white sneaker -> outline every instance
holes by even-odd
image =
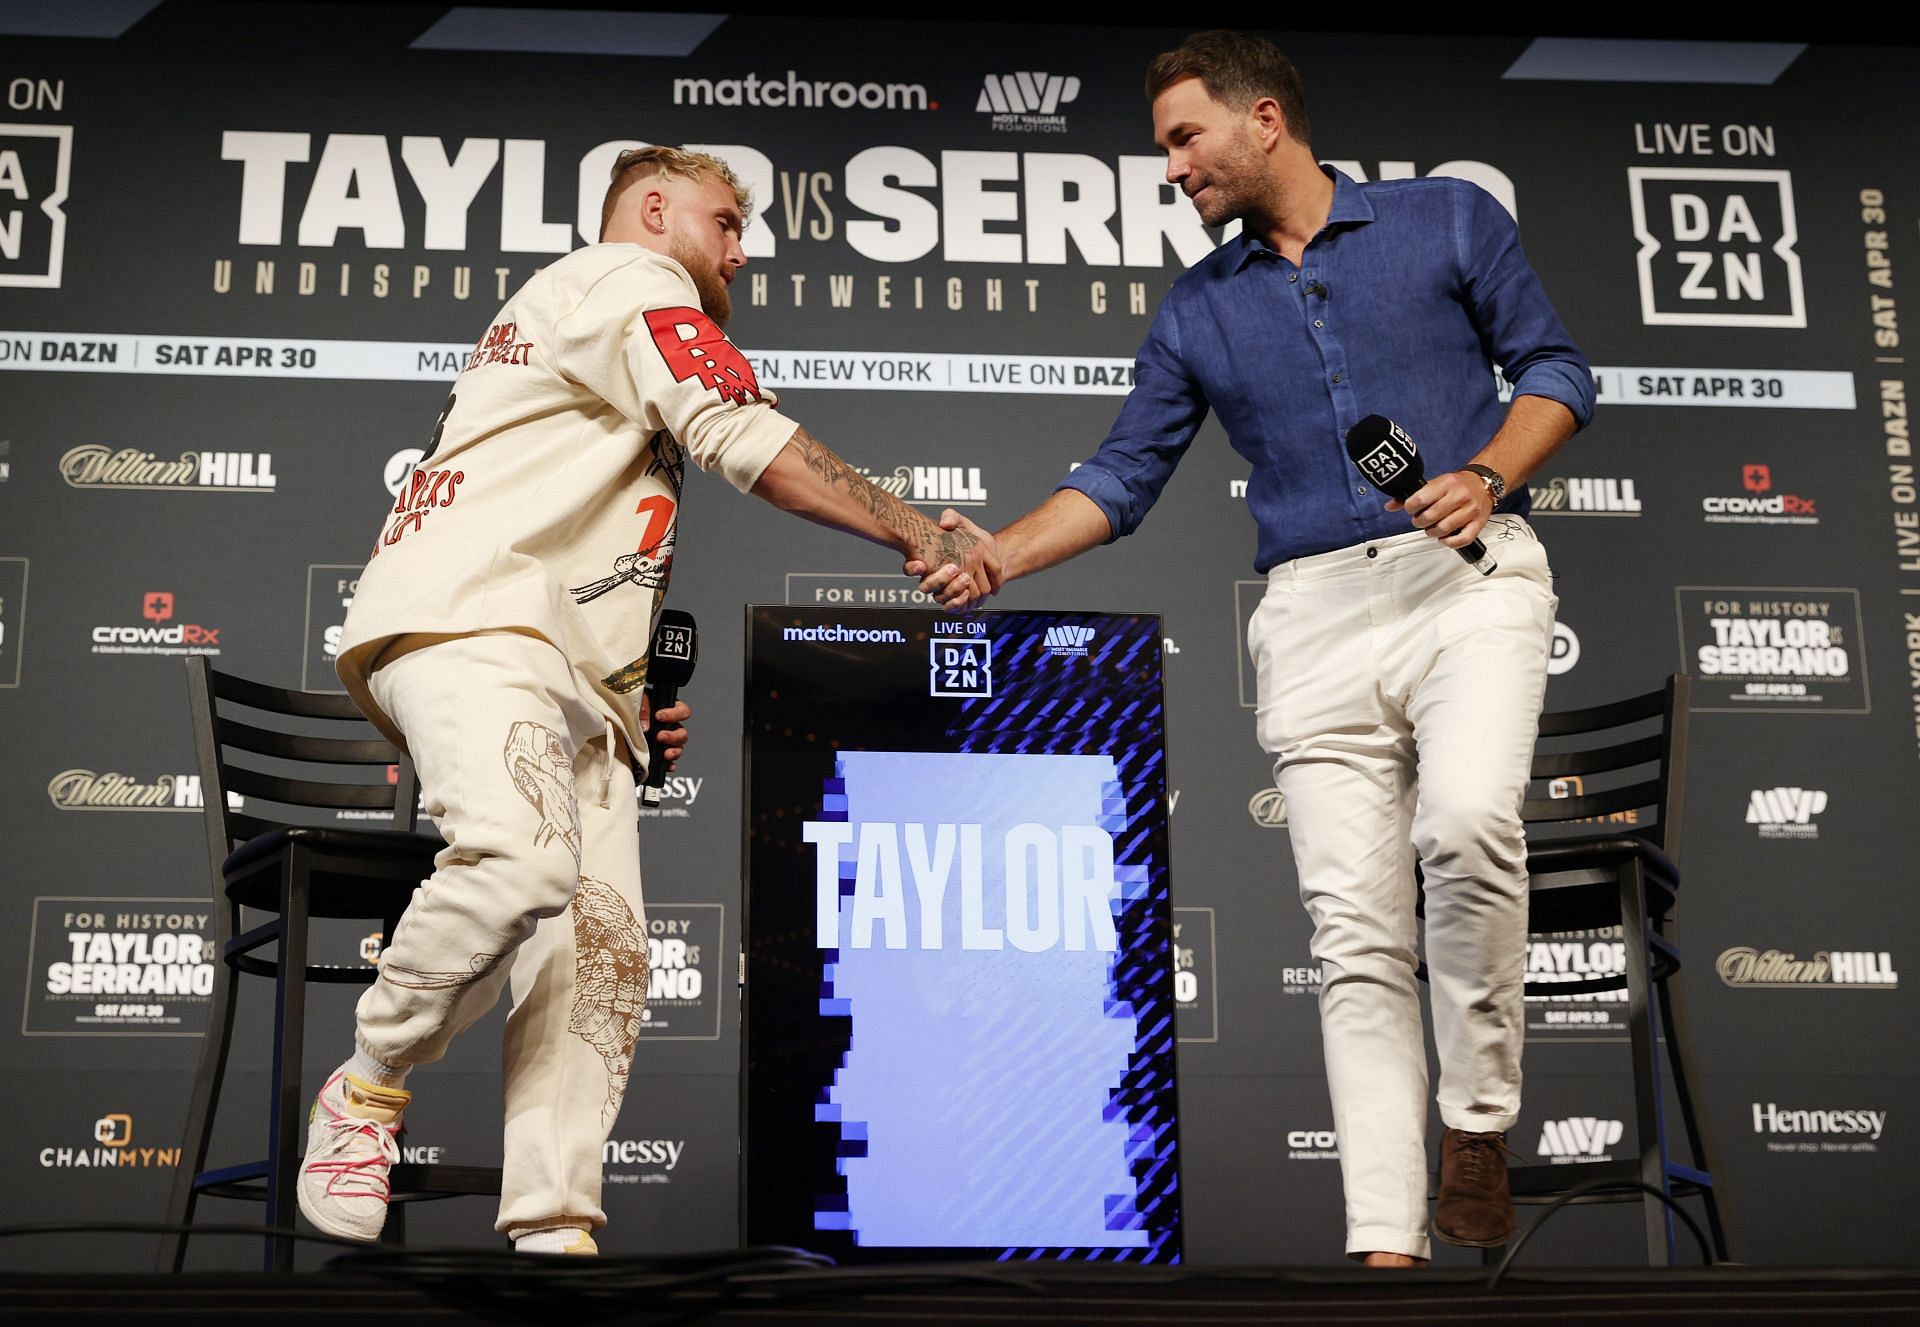
[[[594,1256],[598,1254],[597,1246],[588,1231],[573,1227],[559,1227],[529,1232],[514,1241],[515,1253],[554,1254]]]
[[[399,1158],[400,1118],[412,1095],[402,1089],[371,1084],[351,1074],[344,1065],[329,1078],[316,1097],[310,1116],[306,1155],[297,1186],[299,1208],[313,1225],[326,1233],[345,1239],[373,1242],[384,1227],[390,1194],[389,1171]]]

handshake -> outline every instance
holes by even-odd
[[[967,609],[978,607],[1007,581],[1005,565],[996,536],[980,528],[951,507],[943,512],[937,525],[928,520],[928,530],[914,532],[915,551],[902,566],[904,574],[919,579],[919,590],[935,597],[944,608]]]

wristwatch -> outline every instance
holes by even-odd
[[[1475,463],[1470,463],[1460,467],[1465,471],[1478,476],[1486,486],[1496,508],[1506,495],[1507,487],[1505,478],[1496,471],[1487,466]]]

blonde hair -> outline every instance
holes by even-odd
[[[730,188],[741,211],[743,230],[752,213],[752,193],[724,161],[713,155],[666,146],[650,146],[623,151],[611,167],[610,184],[603,202],[600,233],[604,236],[619,197],[629,185],[642,178],[655,177],[696,181],[719,181]]]

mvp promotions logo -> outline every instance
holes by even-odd
[[[1793,247],[1798,237],[1790,172],[1784,170],[1635,167],[1628,170],[1634,233],[1640,244],[1637,259],[1643,321],[1646,325],[1800,328],[1807,326],[1800,259]]]
[[[976,102],[975,112],[989,114],[991,127],[998,132],[1063,133],[1067,131],[1066,117],[1059,109],[1077,99],[1081,89],[1081,79],[1073,76],[1024,71],[1010,74],[986,76]]]
[[[1683,653],[1681,670],[1695,675],[1692,706],[1696,712],[1780,712],[1869,713],[1870,705],[1863,650],[1859,595],[1856,589],[1680,586],[1675,591]]]

